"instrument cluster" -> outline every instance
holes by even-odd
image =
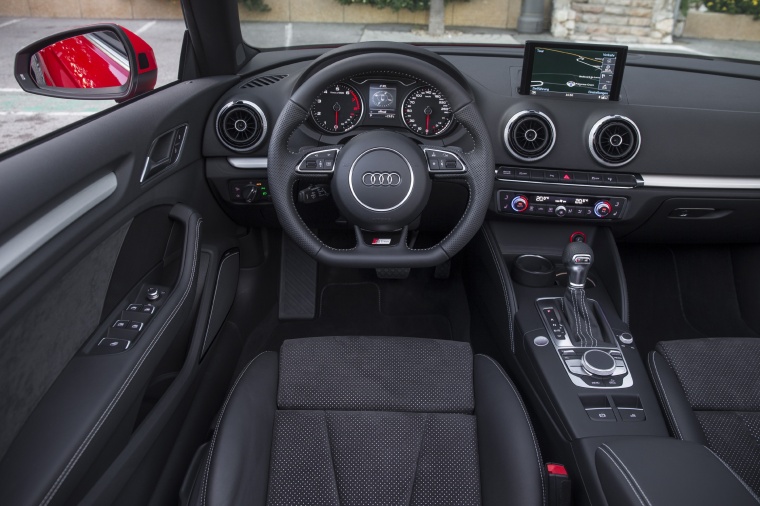
[[[344,134],[359,126],[378,127],[398,127],[405,128],[416,135],[425,138],[434,138],[442,136],[451,130],[454,122],[453,111],[446,97],[435,87],[411,78],[402,78],[382,76],[361,76],[338,82],[329,86],[318,95],[311,106],[310,113],[311,122],[319,130],[327,134]]]

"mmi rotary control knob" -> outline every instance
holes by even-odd
[[[615,360],[610,354],[602,350],[594,349],[585,352],[580,363],[585,371],[592,375],[599,376],[611,376],[614,372],[616,365]]]
[[[529,202],[526,196],[521,195],[517,195],[512,199],[511,204],[512,209],[517,212],[524,212],[528,207]]]

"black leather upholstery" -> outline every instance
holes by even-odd
[[[545,490],[541,457],[527,413],[514,387],[497,363],[485,356],[473,356],[468,344],[456,342],[392,337],[326,337],[285,341],[280,356],[271,352],[260,355],[241,373],[224,405],[206,459],[194,486],[192,505],[372,504],[543,505]]]
[[[670,438],[651,438],[637,437],[610,442],[599,447],[596,452],[596,466],[605,495],[610,504],[618,506],[724,505],[741,506],[758,505],[758,500],[754,493],[738,479],[732,470],[711,451],[700,444],[675,440]]]
[[[760,339],[742,338],[714,338],[661,342],[649,358],[650,370],[673,433],[677,438],[704,444],[712,450],[757,493],[760,493],[760,367]]]

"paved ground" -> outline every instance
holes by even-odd
[[[19,49],[40,38],[69,28],[99,22],[95,20],[30,18],[13,19],[0,17],[0,153],[6,150],[111,106],[113,102],[62,100],[22,93],[13,76],[14,55]],[[361,41],[390,40],[405,42],[419,42],[431,40],[424,31],[405,25],[368,25],[312,23],[272,23],[256,22],[242,24],[244,39],[253,46],[266,47],[287,47],[308,44],[330,44]],[[145,20],[126,20],[118,22],[138,34],[154,48],[159,68],[158,87],[176,80],[184,25],[183,21]],[[660,50],[759,60],[760,56],[760,43],[677,39],[675,44],[664,46],[630,46],[634,49]],[[529,39],[556,40],[547,34],[528,36],[505,30],[454,28],[438,40],[443,43],[520,44]]]

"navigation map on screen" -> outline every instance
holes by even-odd
[[[610,98],[618,55],[616,51],[606,51],[556,47],[547,47],[535,46],[534,51],[528,94],[535,95],[561,94],[568,97],[606,100]]]

